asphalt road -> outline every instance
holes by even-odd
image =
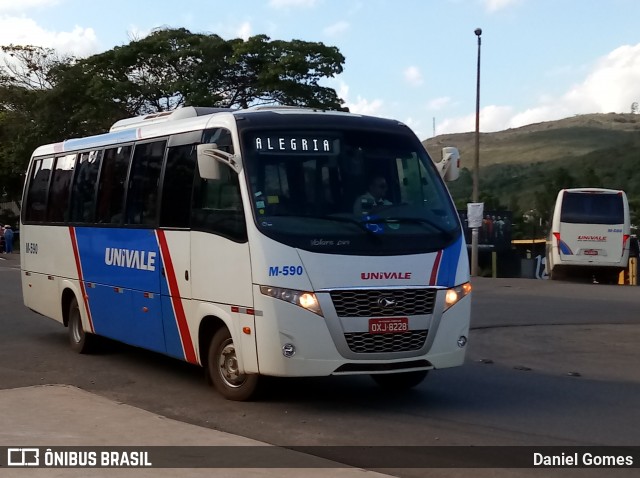
[[[345,377],[310,379],[269,379],[261,401],[241,403],[222,400],[204,381],[202,369],[156,354],[107,341],[101,353],[89,356],[76,355],[67,347],[66,328],[23,308],[20,292],[19,273],[14,262],[0,261],[0,389],[51,383],[68,384],[181,421],[217,429],[278,445],[636,445],[640,443],[640,377],[636,371],[638,360],[640,288],[563,283],[522,279],[475,279],[472,325],[467,363],[463,367],[432,372],[422,385],[407,393],[382,392],[368,377]],[[402,469],[393,471],[397,476],[427,476],[423,470]]]

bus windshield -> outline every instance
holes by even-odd
[[[615,225],[624,224],[624,210],[623,199],[621,195],[616,193],[582,193],[565,192],[562,204],[562,208],[560,221],[564,223],[585,224],[602,224]]]
[[[247,130],[242,138],[243,155],[251,193],[253,213],[259,229],[266,235],[278,241],[301,249],[324,253],[377,255],[422,253],[442,249],[457,239],[460,233],[459,219],[446,188],[426,151],[416,138],[403,132],[384,132],[364,130],[317,131],[291,130],[254,130]]]

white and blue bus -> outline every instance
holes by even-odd
[[[33,152],[26,178],[21,216],[22,284],[25,306],[68,327],[71,346],[80,353],[89,353],[99,335],[206,367],[211,383],[227,399],[244,400],[253,396],[261,375],[290,377],[368,374],[382,386],[404,388],[419,384],[429,370],[462,365],[469,331],[471,291],[467,253],[457,212],[437,168],[416,136],[403,123],[346,113],[292,108],[259,108],[235,110],[190,107],[117,122],[109,133],[42,146]],[[361,203],[373,178],[385,178],[385,204]]]
[[[546,246],[546,268],[551,279],[561,279],[571,275],[586,275],[604,282],[618,283],[618,275],[628,267],[630,240],[630,214],[628,200],[625,191],[599,188],[572,188],[559,191],[554,210],[549,237]]]

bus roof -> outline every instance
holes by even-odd
[[[149,114],[120,120],[113,124],[109,131],[112,132],[155,124],[164,122],[209,115],[222,112],[230,112],[235,110],[229,108],[197,107],[189,106],[170,111],[166,111]]]
[[[614,194],[623,193],[624,195],[624,191],[622,190],[603,188],[569,188],[565,189],[561,189],[560,193],[564,192],[575,193],[586,193],[584,194],[597,193]]]
[[[328,122],[349,122],[359,118],[370,126],[387,127],[391,125],[404,125],[394,120],[363,116],[347,112],[318,110],[307,108],[284,106],[259,106],[241,110],[225,108],[190,107],[180,108],[170,112],[163,112],[124,119],[115,123],[107,133],[81,138],[73,138],[57,143],[40,146],[33,153],[33,157],[97,148],[120,143],[125,143],[186,132],[206,129],[213,118],[224,119],[228,122],[241,118],[263,119],[267,121],[257,121],[257,123],[279,123],[276,117],[280,117],[281,122],[286,122],[284,116],[294,114],[314,118],[326,126]],[[271,117],[270,121],[265,117]]]

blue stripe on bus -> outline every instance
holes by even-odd
[[[155,232],[150,229],[74,228],[85,282],[89,307],[96,333],[131,345],[142,347],[186,360],[171,299],[166,293],[169,289]]]
[[[75,228],[85,281],[156,293],[160,293],[160,281],[161,263],[158,244],[153,230],[149,229],[89,228]]]
[[[565,241],[559,240],[559,244],[560,252],[565,255],[573,255],[573,253],[571,249]]]
[[[463,241],[463,237],[462,235],[451,245],[444,250],[442,256],[438,273],[436,286],[451,287],[457,285],[455,283],[458,266],[462,251]]]

